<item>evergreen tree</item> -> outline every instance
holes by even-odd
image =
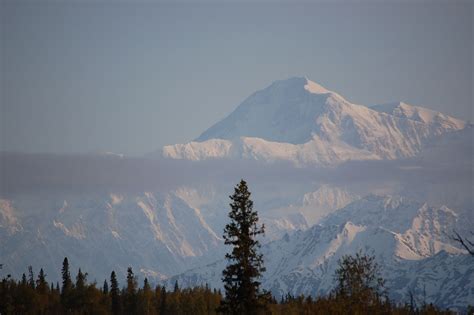
[[[102,292],[105,294],[103,295],[108,295],[109,291],[109,289],[108,285],[107,280],[104,280]]]
[[[62,280],[61,299],[61,303],[65,311],[67,311],[71,308],[72,290],[73,287],[69,269],[69,265],[67,257],[65,257],[63,261],[62,272],[61,270],[62,276]]]
[[[49,300],[48,296],[49,294],[49,288],[48,284],[46,280],[46,276],[42,268],[41,268],[36,281],[36,290],[38,294],[38,300],[37,307],[38,313],[43,314],[45,314],[48,306]]]
[[[35,289],[35,283],[33,270],[32,266],[29,266],[28,269],[29,276],[28,277],[28,285],[33,289]]]
[[[81,268],[79,268],[78,273],[76,277],[76,289],[79,291],[81,291],[85,289],[87,279],[87,273],[83,273],[81,270]]]
[[[69,292],[72,288],[72,282],[69,269],[69,265],[67,257],[65,257],[63,261],[62,272],[61,270],[62,276],[62,287],[61,291],[64,295],[65,292]]]
[[[139,298],[138,313],[146,315],[147,314],[152,314],[153,294],[147,278],[144,279],[143,289],[139,291]]]
[[[352,312],[356,312],[355,307],[360,311],[367,312],[367,307],[382,303],[380,299],[385,298],[386,294],[384,286],[385,281],[381,276],[380,266],[375,261],[375,257],[358,252],[355,256],[348,255],[344,256],[339,260],[338,267],[335,272],[335,279],[337,283],[336,294],[341,301],[350,303],[348,307]]]
[[[79,267],[79,269],[76,278],[76,283],[74,292],[72,300],[72,303],[75,309],[78,309],[83,310],[81,313],[85,312],[84,309],[85,309],[87,300],[87,287],[86,289],[87,281],[87,273],[83,273]]]
[[[134,275],[133,271],[131,267],[128,267],[127,272],[127,285],[125,291],[125,309],[124,309],[127,314],[132,314],[136,313],[137,299],[137,281]]]
[[[151,293],[151,288],[149,284],[148,280],[145,276],[143,288],[145,291],[150,291]]]
[[[21,286],[25,286],[27,285],[27,281],[25,273],[22,274]]]
[[[161,289],[161,293],[160,295],[161,297],[159,310],[159,314],[167,314],[167,292],[165,286],[162,286]]]
[[[110,278],[111,286],[110,292],[111,298],[111,304],[112,314],[120,314],[120,308],[121,310],[120,303],[120,296],[119,288],[116,276],[115,271],[112,271]]]
[[[38,278],[36,282],[36,287],[39,293],[42,294],[46,294],[48,290],[48,284],[46,280],[46,276],[42,268],[41,267],[39,274],[38,273]],[[51,286],[52,288],[52,283]]]
[[[137,286],[137,281],[135,277],[133,272],[132,267],[128,267],[127,272],[127,283],[126,292],[133,295],[136,294]]]
[[[259,279],[265,270],[263,263],[263,256],[256,251],[261,247],[256,237],[264,232],[264,226],[258,226],[258,216],[257,212],[253,210],[253,202],[250,198],[251,194],[248,189],[247,184],[243,179],[235,188],[234,194],[229,198],[233,201],[230,204],[231,209],[229,213],[230,222],[225,226],[224,233],[225,245],[232,245],[232,251],[225,256],[228,261],[228,265],[223,272],[223,278],[225,293],[225,297],[220,308],[221,311],[227,314],[256,314],[263,310],[264,306],[262,295],[259,288],[260,284]]]

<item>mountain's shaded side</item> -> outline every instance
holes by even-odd
[[[321,223],[306,230],[289,235],[265,245],[262,249],[267,270],[264,275],[262,285],[278,297],[287,293],[312,295],[327,294],[334,286],[334,272],[338,261],[344,254],[352,254],[359,250],[375,254],[383,269],[391,297],[400,302],[407,302],[410,290],[421,304],[424,290],[426,294],[426,301],[445,307],[464,308],[474,297],[474,261],[453,243],[449,236],[453,229],[463,227],[463,218],[452,210],[444,206],[434,206],[398,197],[370,195],[351,203],[342,209],[328,215]],[[225,260],[219,260],[212,264],[186,272],[170,279],[170,284],[177,280],[180,284],[192,286],[207,283],[221,288],[221,272],[225,266]]]
[[[199,261],[206,262],[206,253],[219,251],[223,240],[209,226],[198,209],[190,206],[176,193],[145,192],[140,194],[73,194],[57,193],[23,194],[4,199],[0,198],[0,242],[4,271],[18,278],[28,265],[32,265],[36,268],[42,267],[52,280],[59,280],[59,266],[61,259],[67,256],[74,268],[79,267],[89,272],[92,278],[102,279],[114,269],[120,275],[124,275],[127,267],[132,265],[136,273],[154,279],[180,271]]]
[[[163,147],[162,155],[168,158],[196,160],[223,158],[244,158],[268,161],[284,160],[300,165],[314,164],[319,165],[332,165],[349,160],[367,160],[392,159],[412,157],[419,153],[426,140],[448,132],[463,129],[465,122],[434,111],[401,103],[375,106],[371,108],[351,103],[338,94],[327,89],[305,78],[292,78],[287,80],[277,81],[268,87],[251,95],[227,117],[207,130],[193,142]]]

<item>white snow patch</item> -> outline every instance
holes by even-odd
[[[0,199],[0,228],[5,228],[7,229],[9,234],[12,235],[19,231],[23,230],[23,228],[19,222],[18,218],[16,217],[14,212],[14,208],[11,201],[3,199]]]
[[[117,205],[121,203],[124,199],[124,197],[122,195],[116,194],[111,193],[110,196],[112,206],[113,205]]]
[[[215,159],[229,157],[231,156],[231,151],[233,143],[229,140],[215,139],[211,139],[204,142],[192,142],[184,144],[169,145],[163,147],[162,155],[167,158],[180,159],[198,160],[209,159]]]
[[[314,82],[306,78],[307,82],[305,86],[304,84],[304,89],[308,91],[313,94],[323,94],[330,93],[332,92],[328,90],[317,83]]]
[[[86,238],[84,226],[83,228],[82,224],[76,223],[69,228],[65,226],[62,222],[54,220],[53,221],[53,226],[61,230],[66,235],[70,237],[77,238],[75,239],[81,240]]]
[[[67,201],[65,200],[64,199],[62,207],[59,209],[59,213],[65,213],[63,212],[67,209],[68,205]]]

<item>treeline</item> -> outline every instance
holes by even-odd
[[[152,288],[146,277],[143,284],[139,285],[132,269],[128,268],[127,272],[126,285],[120,288],[115,272],[111,273],[110,279],[106,280],[99,286],[96,282],[88,283],[86,274],[79,269],[74,282],[70,275],[68,258],[64,258],[62,272],[62,282],[54,284],[47,281],[42,268],[36,278],[33,272],[33,268],[29,267],[28,276],[23,273],[22,280],[16,281],[9,275],[3,278],[0,285],[0,314],[137,314],[215,314],[222,298],[221,293],[208,287],[180,288],[176,284],[173,290],[168,291],[163,285]]]
[[[296,297],[290,295],[284,298],[278,303],[275,302],[269,305],[269,314],[276,315],[284,315],[288,314],[295,315],[324,314],[344,315],[349,314],[383,314],[406,315],[456,314],[448,310],[442,310],[431,304],[425,304],[419,308],[409,304],[398,305],[388,300],[383,301],[379,300],[373,303],[369,303],[346,296],[338,294],[331,294],[328,296],[314,299],[310,296],[306,297],[303,295]]]
[[[172,315],[189,314],[195,315],[204,314],[222,314],[220,307],[223,297],[220,291],[208,287],[180,288],[176,282],[172,290],[168,290],[163,286],[151,287],[146,277],[140,286],[132,269],[128,267],[125,287],[120,287],[114,271],[109,278],[100,285],[88,282],[86,273],[79,269],[74,279],[70,275],[68,258],[65,258],[63,262],[61,283],[49,283],[42,268],[36,277],[32,268],[18,281],[8,275],[2,279],[0,286],[0,314],[151,314],[168,314]],[[267,293],[264,303],[264,307],[258,314],[385,314],[453,314],[448,311],[443,311],[431,305],[424,305],[418,309],[414,304],[397,305],[389,300],[370,291],[350,291],[340,282],[337,290],[328,296],[315,298],[302,296],[296,297],[289,295],[277,300]],[[341,273],[341,277],[348,276]]]

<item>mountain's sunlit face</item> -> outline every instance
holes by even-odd
[[[31,2],[21,0],[1,2],[2,62],[2,132],[1,150],[27,152],[66,153],[110,152],[139,155],[154,151],[167,144],[182,143],[194,139],[207,128],[227,115],[250,93],[274,81],[296,76],[306,76],[330,90],[336,91],[353,103],[369,105],[400,101],[425,107],[467,120],[472,120],[473,53],[472,4],[468,2],[406,3],[316,3],[176,4],[154,2],[118,3],[106,0],[99,3]]]

